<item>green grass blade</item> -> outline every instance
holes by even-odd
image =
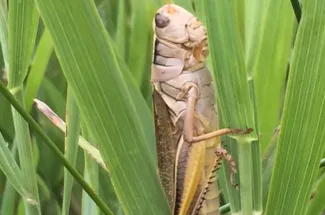
[[[6,214],[10,215],[14,214],[16,207],[16,201],[18,194],[14,188],[8,180],[7,179],[4,190],[2,197],[0,214]]]
[[[126,53],[126,46],[127,38],[126,40],[127,35],[127,31],[126,26],[127,22],[126,5],[126,0],[120,0],[118,4],[118,17],[117,22],[118,22],[117,26],[119,26],[116,31],[116,32],[115,38],[116,44],[119,49],[120,54],[123,58],[123,60],[126,56],[125,51]]]
[[[28,111],[32,107],[33,101],[35,97],[43,79],[50,57],[53,51],[53,45],[51,40],[50,35],[46,28],[45,28],[42,36],[38,44],[36,51],[35,56],[31,65],[30,70],[25,88],[25,100],[26,108]]]
[[[250,57],[252,61],[250,66],[251,78],[254,78],[259,124],[259,130],[262,135],[260,142],[262,151],[263,153],[271,139],[273,131],[280,122],[280,116],[282,103],[283,91],[284,87],[288,61],[291,50],[294,19],[290,1],[274,0],[269,2],[264,14],[261,18],[260,29],[259,33],[255,41],[254,47],[252,51],[254,54]]]
[[[133,105],[136,110],[137,114],[133,116],[138,117],[137,120],[139,122],[143,125],[140,127],[145,134],[146,142],[148,143],[149,151],[154,155],[152,156],[156,157],[156,153],[155,136],[154,128],[153,117],[151,109],[152,103],[149,103],[149,107],[146,102],[146,101],[139,91],[134,78],[133,77],[127,65],[118,52],[118,48],[116,45],[114,48],[118,62],[118,65],[123,74],[125,80],[128,80],[128,86],[132,102],[130,102],[130,105]],[[151,95],[152,89],[150,85],[150,87],[150,101],[151,99]]]
[[[67,129],[65,137],[65,154],[66,158],[70,163],[74,168],[76,164],[77,155],[78,151],[78,141],[80,130],[80,117],[78,108],[72,95],[71,96],[70,88],[68,88],[67,97],[67,105],[66,112],[67,114],[66,119],[67,125]],[[69,215],[70,207],[71,194],[73,185],[73,178],[69,172],[66,168],[64,171],[64,189],[63,198],[62,215]]]
[[[152,15],[150,12],[152,5],[147,2],[142,4],[137,1],[131,1],[131,9],[132,7],[131,15],[130,34],[129,38],[128,51],[127,64],[129,68],[135,79],[137,86],[140,87],[144,79],[143,76],[145,73],[147,55],[152,56],[152,29],[149,27],[152,26],[151,20]],[[146,81],[149,81],[148,77]]]
[[[83,191],[82,194],[82,214],[92,214],[96,215],[100,213],[99,212],[98,209],[96,205],[86,192]],[[84,177],[87,182],[93,185],[94,185],[92,180],[89,178],[91,177],[89,173],[89,166],[85,166]],[[93,162],[89,160],[88,160],[89,162]],[[89,158],[84,157],[87,159]],[[86,162],[87,165],[87,160]]]
[[[44,209],[42,212],[44,214],[48,214],[49,212],[46,206],[46,202],[50,201],[52,197],[51,194],[52,194],[48,186],[43,179],[38,174],[37,179],[37,180],[39,188],[40,196],[42,197],[42,201],[40,202],[44,203],[42,205]],[[61,215],[61,209],[60,206],[58,210],[56,206],[57,215]],[[59,202],[55,201],[54,200],[53,205],[57,206]]]
[[[0,135],[0,166],[1,170],[6,176],[9,182],[22,197],[24,199],[30,198],[30,196],[28,196],[28,193],[24,186],[23,182],[22,184],[23,179],[19,166],[16,161],[12,153],[9,149],[8,147],[8,143],[4,140],[1,134]]]
[[[242,44],[245,44],[245,42],[246,34],[245,36],[246,30],[246,23],[245,16],[247,15],[246,12],[246,6],[250,6],[247,3],[247,1],[233,1],[234,5],[233,10],[234,10],[236,22],[238,26],[239,30],[240,39]]]
[[[0,68],[1,66],[0,73],[0,79],[3,83],[7,82],[6,78],[3,77],[3,75],[8,76],[5,74],[7,74],[9,67],[9,50],[8,27],[8,9],[7,0],[0,0],[0,34],[1,52],[2,56],[0,57],[1,61]],[[11,107],[9,103],[0,96],[0,131],[5,139],[10,142],[13,142],[14,136],[13,121],[11,111]],[[5,66],[5,68],[1,67]]]
[[[139,89],[135,80],[134,76],[132,74],[132,70],[128,66],[120,52],[120,48],[113,40],[110,35],[107,35],[113,47],[118,64],[119,68],[123,75],[125,80],[127,80],[131,99],[130,105],[134,106],[138,114],[136,116],[138,121],[142,124],[141,128],[145,134],[146,139],[149,144],[149,149],[151,153],[155,156],[156,151],[155,140],[155,135],[153,122],[153,118],[151,110],[152,103],[151,102],[151,93],[152,89],[150,83],[146,83],[143,80],[141,87],[142,96],[138,89]],[[148,77],[143,76],[146,81],[149,77],[148,71],[143,73]],[[148,64],[148,69],[151,65],[151,54],[150,59],[146,64]],[[146,103],[146,99],[150,101],[149,103]],[[146,91],[145,89],[147,85],[148,89]]]
[[[314,195],[309,203],[307,213],[307,215],[320,215],[325,209],[324,198],[325,200],[325,191],[324,193],[325,187],[325,176],[324,172],[318,181],[318,182],[316,185],[316,190],[314,191]]]
[[[9,102],[1,95],[0,98],[0,104],[1,102],[0,109],[0,130],[2,134],[6,141],[10,142],[9,143],[13,142],[14,138],[14,131],[13,120],[11,112],[11,106]]]
[[[168,3],[172,3],[170,1],[172,0],[153,0],[154,4],[157,6],[161,6]]]
[[[0,214],[6,214],[10,215],[14,214],[16,207],[16,200],[18,196],[18,193],[14,187],[13,187],[11,183],[7,178],[5,185],[2,197],[1,205]],[[15,159],[17,152],[17,145],[14,141],[11,150],[12,155]]]
[[[206,25],[205,14],[204,6],[204,2],[200,0],[194,0],[195,12],[196,15],[203,24],[204,22],[204,25]]]
[[[84,176],[86,180],[90,183],[94,190],[98,192],[100,191],[99,186],[99,168],[97,163],[89,158],[86,154],[87,153],[83,153],[86,155],[84,157],[85,159]],[[100,212],[97,207],[94,203],[89,197],[88,194],[83,191],[82,196],[82,203],[83,201],[82,208],[82,214],[91,214],[98,215],[101,213]],[[88,130],[84,124],[82,131],[84,136],[85,134],[85,138],[89,139],[88,134]],[[111,205],[108,206],[113,209]]]
[[[100,194],[99,183],[99,167],[97,162],[93,160],[90,159],[87,155],[87,153],[84,153],[84,177],[87,182],[91,185],[94,190]],[[100,211],[94,202],[89,196],[86,192],[82,191],[82,214],[89,214],[100,215]],[[81,124],[82,135],[83,135],[85,139],[89,139],[89,132],[85,123]],[[114,213],[114,207],[112,207],[112,206],[108,204]],[[106,199],[104,195],[103,197],[105,199]]]
[[[102,199],[96,195],[89,185],[87,184],[83,178],[78,172],[79,171],[75,170],[65,158],[64,156],[57,147],[55,143],[44,133],[42,129],[37,123],[19,103],[10,92],[3,84],[4,83],[0,82],[0,91],[8,100],[19,114],[30,124],[31,129],[32,129],[42,138],[49,148],[53,151],[63,164],[69,171],[79,183],[82,187],[96,203],[101,209],[104,214],[108,215],[113,214],[110,209],[106,206]]]
[[[262,160],[261,147],[259,143],[260,136],[258,136],[258,139],[251,142],[252,158],[252,174],[253,188],[252,186],[253,192],[253,207],[255,211],[259,211],[256,213],[262,213],[263,209],[263,202],[262,198],[263,194],[262,185],[263,178],[262,165]],[[254,126],[256,134],[260,134],[258,123],[257,107],[256,103],[256,99],[255,84],[254,80],[248,80],[249,87],[250,91],[251,101],[253,105],[254,112],[255,126]]]
[[[325,2],[321,0],[305,0],[303,3],[303,15],[299,27],[295,44],[292,63],[288,80],[288,85],[285,100],[279,140],[273,174],[271,180],[271,185],[265,214],[294,214],[296,215],[305,214],[312,186],[318,170],[320,160],[323,155],[325,148],[324,142],[325,138],[325,112],[324,108],[325,98],[325,64],[323,58],[325,54]]]
[[[31,201],[24,200],[24,204],[27,215],[41,214],[41,209],[40,205],[39,198],[36,173],[34,165],[34,158],[32,144],[30,137],[29,127],[27,123],[16,110],[12,106],[12,111],[13,115],[15,131],[15,140],[17,141],[17,145],[19,157],[20,165],[22,172],[22,177],[24,178],[23,182],[27,192],[30,194]],[[24,107],[24,102],[22,88],[21,87],[17,88],[14,88],[18,90],[14,94],[15,99]]]
[[[259,50],[256,47],[256,41],[258,41],[260,33],[259,30],[260,30],[259,26],[263,26],[263,20],[262,18],[265,13],[265,7],[266,3],[270,4],[271,0],[245,0],[244,4],[238,3],[234,3],[238,5],[238,9],[244,11],[244,22],[237,20],[240,24],[240,29],[244,24],[244,33],[245,41],[244,45],[245,49],[245,55],[246,69],[247,73],[250,78],[254,75],[254,71],[252,68],[256,59],[255,59]],[[237,15],[240,16],[239,11],[237,11]]]
[[[143,96],[146,100],[150,102],[151,96],[151,92],[150,77],[152,57],[153,40],[152,19],[156,10],[155,5],[146,1],[143,1],[143,4],[135,1],[130,1],[131,5],[131,21],[128,41],[127,58],[127,64],[131,73],[133,76],[137,86],[139,87]]]
[[[9,49],[8,30],[8,9],[7,0],[0,0],[0,40],[5,67],[8,72],[9,69]]]
[[[274,133],[273,137],[265,151],[263,155],[263,164],[262,162],[263,168],[263,184],[262,182],[263,190],[263,194],[262,199],[264,208],[266,205],[267,199],[269,191],[269,187],[272,174],[272,170],[273,170],[276,152],[276,148],[278,141],[278,139],[279,127]]]
[[[109,39],[93,2],[88,0],[72,0],[68,1],[60,0],[36,0],[41,16],[53,39],[54,47],[63,70],[80,110],[81,115],[88,127],[90,134],[94,139],[108,167],[113,185],[123,208],[127,214],[143,214],[167,214],[169,210],[167,201],[164,196],[162,187],[159,181],[154,160],[147,147],[146,139],[143,134],[142,125],[136,112],[127,86],[125,78],[120,71],[111,41]]]
[[[253,128],[255,127],[253,107],[251,101],[248,83],[245,71],[244,53],[240,37],[239,30],[235,19],[232,1],[222,1],[204,0],[205,8],[210,50],[213,68],[215,75],[217,94],[217,101],[221,115],[223,120],[222,124],[228,127],[246,129],[246,127]],[[238,157],[240,184],[241,208],[242,214],[253,214],[253,180],[252,176],[253,168],[252,164],[253,154],[251,143],[252,140],[256,139],[256,135],[254,131],[251,135],[237,136],[238,150]],[[261,178],[256,183],[260,183]]]
[[[31,62],[31,58],[34,47],[38,24],[39,16],[35,7],[33,0],[26,0],[22,1],[18,0],[10,1],[9,10],[9,51],[10,49],[9,56],[10,58],[8,76],[8,87],[11,89],[20,86],[23,82],[27,73],[29,66]]]
[[[220,1],[216,2],[209,0],[205,0],[205,10],[207,18],[207,25],[210,49],[216,79],[218,96],[218,102],[221,108],[222,119],[230,126],[236,128],[254,127],[253,112],[247,79],[245,71],[245,67],[242,47],[239,41],[238,29],[234,28],[234,21],[232,11],[232,3]],[[221,50],[222,54],[218,54]]]
[[[12,90],[17,101],[22,104],[24,103],[23,93],[23,89],[22,85],[28,70],[34,46],[38,24],[39,17],[33,0],[28,0],[24,1],[11,1],[9,7],[8,19],[9,23],[8,27],[9,47],[9,60],[8,83],[8,88]],[[12,108],[17,146],[24,185],[26,192],[30,194],[30,199],[24,199],[25,210],[28,215],[41,214],[41,210],[38,191],[35,169],[33,163],[33,156],[32,147],[28,125],[18,113]]]

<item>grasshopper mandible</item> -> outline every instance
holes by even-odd
[[[181,7],[174,4],[169,4],[162,7],[157,11],[153,23],[154,33],[154,49],[151,79],[153,87],[153,96],[157,152],[159,174],[173,215],[199,214],[204,215],[214,215],[219,214],[219,198],[216,171],[223,156],[230,161],[231,159],[223,149],[219,147],[219,136],[234,133],[249,133],[251,129],[244,131],[240,129],[218,128],[218,117],[216,107],[214,83],[210,72],[204,64],[205,59],[208,55],[207,31],[197,18]]]

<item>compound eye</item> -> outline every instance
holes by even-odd
[[[170,24],[170,19],[167,17],[159,13],[158,12],[155,16],[155,23],[158,28],[163,28],[167,26],[168,26],[169,22]]]

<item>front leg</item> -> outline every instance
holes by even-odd
[[[197,136],[193,136],[194,118],[195,108],[199,93],[198,88],[196,84],[192,82],[188,82],[183,86],[182,91],[183,96],[186,96],[187,103],[185,113],[184,124],[184,128],[183,132],[185,141],[189,142],[190,143],[195,143],[199,142],[224,135],[231,134],[247,134],[251,132],[253,130],[250,128],[246,129],[246,132],[241,129],[235,129],[225,128],[221,129],[205,134]]]

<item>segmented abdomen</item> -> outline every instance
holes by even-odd
[[[194,134],[199,135],[213,131],[218,129],[218,121],[215,98],[213,80],[209,70],[203,66],[194,71],[189,71],[183,68],[179,72],[178,70],[181,66],[174,55],[188,52],[185,50],[174,50],[174,54],[162,53],[158,47],[163,45],[156,40],[155,45],[156,47],[154,55],[153,70],[157,69],[166,79],[154,83],[154,87],[161,95],[164,101],[168,105],[169,115],[171,120],[176,129],[175,132],[181,135],[183,130],[183,117],[186,110],[186,101],[177,99],[183,85],[188,82],[194,82],[199,90],[199,97],[197,100],[195,111]],[[214,138],[197,144],[204,144],[204,152],[200,149],[195,149],[204,154],[204,159],[201,167],[196,166],[197,170],[202,169],[197,188],[193,192],[193,197],[186,214],[190,211],[199,211],[197,214],[208,215],[215,215],[219,214],[219,206],[218,189],[215,170],[212,174],[214,169],[216,158],[215,152],[218,146],[218,139]],[[184,202],[183,196],[188,186],[185,180],[186,176],[186,170],[190,170],[189,165],[196,165],[195,161],[190,160],[192,147],[190,143],[183,143],[183,139],[179,137],[178,150],[178,155],[176,174],[177,190],[175,215],[180,213],[180,208]],[[208,190],[204,194],[203,199],[197,199],[204,188],[209,180]],[[200,207],[200,210],[198,210],[194,207]]]

